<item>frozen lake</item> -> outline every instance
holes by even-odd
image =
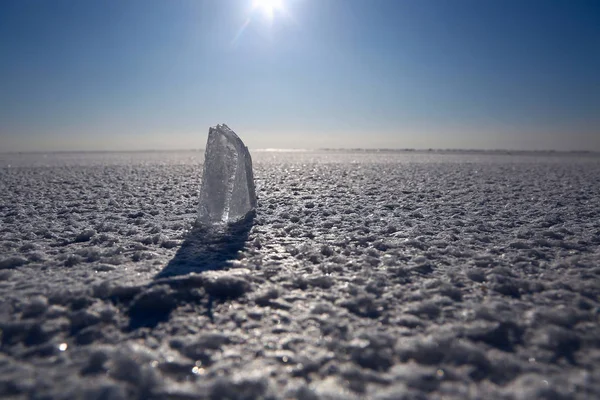
[[[262,151],[252,152],[258,199],[256,217],[223,230],[194,227],[202,169],[203,151],[177,152],[0,154],[0,397],[115,399],[291,398],[466,399],[600,398],[600,156],[592,154],[536,153],[320,151]]]

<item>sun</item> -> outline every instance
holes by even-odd
[[[286,8],[286,0],[248,0],[247,13],[247,17],[237,32],[232,41],[232,45],[235,46],[244,33],[248,26],[255,20],[259,13],[263,15],[262,21],[267,27],[272,28],[274,24],[274,17],[277,12],[278,17],[282,17],[287,21],[295,22],[294,20]]]
[[[283,0],[253,0],[252,4],[252,8],[256,10],[256,9],[260,9],[268,18],[272,18],[275,12],[283,9]]]

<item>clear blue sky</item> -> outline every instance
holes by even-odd
[[[397,148],[506,148],[513,149],[600,150],[600,0],[282,0],[285,10],[276,11],[271,21],[261,9],[252,9],[252,0],[1,0],[0,5],[0,151],[61,150],[187,149],[204,147],[209,126],[225,122],[252,148],[386,147]]]

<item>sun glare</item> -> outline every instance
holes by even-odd
[[[285,18],[286,22],[295,22],[285,6],[285,0],[251,0],[251,6],[248,10],[249,12],[245,21],[239,29],[232,41],[232,45],[235,47],[249,25],[254,21],[257,14],[262,14],[264,18],[259,19],[263,19],[262,23],[266,22],[266,26],[272,27],[273,25],[275,14],[279,14],[277,16]]]
[[[253,0],[252,5],[253,9],[260,9],[267,17],[272,18],[275,12],[281,10],[283,7],[282,0]]]

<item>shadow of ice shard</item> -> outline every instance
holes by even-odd
[[[205,223],[224,223],[238,220],[246,215],[256,207],[256,199],[251,157],[247,148],[239,137],[227,125],[223,124],[210,128],[207,142],[200,195],[200,203],[198,220]]]
[[[138,291],[132,299],[128,299],[129,331],[144,327],[153,328],[162,322],[168,321],[172,311],[182,304],[193,302],[203,302],[208,316],[212,319],[212,303],[214,298],[232,298],[240,296],[247,289],[248,283],[238,278],[214,280],[204,275],[200,276],[184,277],[189,274],[221,270],[238,257],[238,252],[244,248],[256,213],[250,212],[242,219],[230,224],[216,225],[197,223],[186,237],[181,247],[163,270],[155,276],[153,281]],[[187,284],[197,285],[201,281],[208,295],[204,298],[189,290]],[[233,275],[228,270],[222,274]]]
[[[219,226],[197,223],[188,235],[174,257],[168,264],[154,279],[188,274],[194,272],[198,273],[211,270],[219,270],[226,266],[230,260],[236,259],[238,252],[244,248],[253,224],[255,212],[250,212],[244,218],[233,223]]]

